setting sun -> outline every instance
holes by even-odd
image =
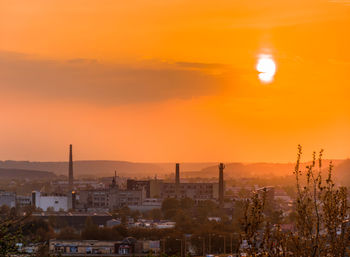
[[[260,81],[264,83],[268,83],[272,82],[276,71],[276,65],[274,61],[270,55],[260,55],[259,58],[256,68],[259,73],[259,77]]]
[[[349,97],[350,43],[350,6],[348,1],[293,0],[249,1],[139,0],[135,1],[83,0],[72,1],[64,0],[0,0],[0,105],[1,115],[0,138],[0,159],[41,161],[66,160],[64,153],[68,144],[76,145],[80,159],[101,159],[155,162],[235,161],[240,162],[294,162],[296,144],[301,143],[305,148],[305,152],[324,147],[332,158],[341,159],[350,157],[350,105]]]

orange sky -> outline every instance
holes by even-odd
[[[295,160],[297,144],[302,144],[307,152],[325,147],[327,158],[348,158],[350,154],[350,93],[350,0],[323,1],[319,0],[253,0],[249,1],[145,0],[118,1],[114,0],[33,0],[0,0],[0,108],[1,112],[0,141],[0,159],[31,160],[67,160],[67,144],[73,143],[76,159],[105,159],[139,161],[185,162],[190,161],[267,161],[282,162]],[[260,54],[270,54],[276,62],[277,70],[273,83],[262,84],[254,67]]]

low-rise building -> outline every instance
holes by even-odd
[[[32,203],[32,198],[29,196],[17,195],[16,198],[16,206],[20,208],[27,207],[25,206],[30,206]]]
[[[49,249],[50,253],[57,254],[110,254],[115,253],[115,248],[118,241],[108,241],[88,240],[50,240],[49,245]]]
[[[89,190],[83,190],[79,192],[79,202],[76,208],[87,211],[92,210],[107,210],[116,209],[127,206],[141,206],[143,202],[146,197],[146,191],[143,187],[141,190],[120,190],[116,183],[114,178],[110,187],[105,189]]]
[[[12,192],[2,191],[0,191],[0,206],[5,205],[11,208],[14,207],[16,207],[16,193]]]
[[[160,196],[160,194],[161,186],[163,182],[164,181],[155,179],[151,180],[140,180],[128,179],[127,182],[127,190],[134,191],[138,191],[145,190],[146,192],[146,197],[149,198],[159,198]]]
[[[83,190],[78,192],[79,196],[79,201],[78,208],[87,210],[90,209],[103,209],[107,210],[109,209],[110,193],[108,189],[97,189],[95,190]]]
[[[49,250],[51,254],[62,254],[72,256],[76,255],[79,256],[83,256],[91,254],[105,254],[109,256],[124,255],[145,255],[151,252],[155,253],[159,253],[160,249],[160,241],[157,240],[153,241],[149,240],[137,241],[135,238],[129,237],[121,241],[109,241],[87,240],[58,240],[54,239],[49,241]]]
[[[105,185],[102,183],[96,180],[74,180],[73,183],[73,188],[76,190],[96,189],[101,189],[105,188]],[[67,180],[56,180],[50,182],[51,190],[54,192],[68,192],[69,190],[69,181]]]
[[[176,191],[176,183],[163,183],[161,186],[161,197],[164,198],[173,198],[177,197],[181,198],[185,198],[187,197],[196,200],[207,200],[218,199],[219,193],[219,184],[217,183],[181,183],[177,186],[179,186],[178,194]]]
[[[58,194],[54,194],[50,195],[42,194],[41,193],[37,191],[33,191],[32,194],[32,203],[36,208],[40,208],[44,211],[48,211],[46,210],[51,209],[54,211],[67,211],[68,209],[68,199],[67,195]]]
[[[136,210],[142,212],[146,212],[155,209],[161,209],[162,203],[162,199],[156,198],[145,198],[141,205],[129,205],[128,207],[132,210]]]

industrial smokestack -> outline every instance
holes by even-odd
[[[175,189],[176,197],[179,198],[180,190],[180,164],[178,163],[176,163],[176,167],[175,182]]]
[[[176,175],[175,182],[178,186],[180,183],[180,164],[178,163],[176,163]]]
[[[68,180],[69,187],[69,193],[71,193],[73,189],[73,166],[72,149],[72,144],[70,144],[69,162],[69,182]]]
[[[220,163],[219,166],[219,203],[222,208],[224,204],[224,175],[223,173],[225,166],[223,163]]]

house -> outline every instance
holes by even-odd
[[[49,245],[49,249],[50,253],[59,254],[110,254],[114,253],[115,246],[118,241],[108,241],[88,240],[50,240]]]
[[[49,241],[49,250],[51,254],[62,254],[72,256],[81,256],[98,254],[111,256],[120,255],[126,255],[143,254],[151,252],[155,253],[159,253],[160,249],[160,242],[156,240],[157,241],[152,241],[148,240],[138,241],[135,238],[129,237],[121,241],[110,241],[88,240],[59,240],[53,239]]]

